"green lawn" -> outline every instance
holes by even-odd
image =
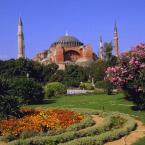
[[[77,95],[63,96],[57,97],[56,102],[47,104],[35,105],[30,105],[27,107],[38,108],[49,108],[53,107],[64,108],[90,108],[100,110],[104,109],[106,111],[117,111],[122,112],[128,114],[129,114],[134,117],[140,120],[144,123],[145,123],[145,112],[143,111],[134,111],[131,109],[133,105],[131,102],[125,100],[123,94],[110,95],[110,96],[104,94],[101,94],[97,95]],[[144,138],[140,140],[135,144],[133,145],[144,145],[145,143],[145,138]]]
[[[127,101],[123,98],[123,94],[111,95],[109,96],[104,94],[101,94],[97,95],[77,95],[63,96],[57,97],[56,102],[47,104],[35,105],[31,105],[28,107],[37,108],[48,108],[52,107],[69,108],[89,108],[102,110],[104,108],[105,111],[117,111],[122,112],[128,114],[129,114],[134,117],[136,117],[141,120],[141,121],[145,123],[145,112],[141,111],[134,111],[130,108],[134,105],[132,103]]]

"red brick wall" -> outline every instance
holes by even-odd
[[[56,63],[59,63],[64,62],[64,57],[63,48],[59,46],[57,47],[56,48]]]
[[[94,58],[93,57],[93,52],[91,47],[90,46],[86,46],[85,54],[85,58],[86,57],[90,59]]]

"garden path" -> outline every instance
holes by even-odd
[[[6,145],[6,143],[2,141],[0,141],[0,145]]]
[[[136,119],[137,126],[136,130],[132,131],[129,135],[126,136],[121,138],[121,139],[115,141],[109,142],[103,145],[131,145],[141,138],[145,136],[145,126],[141,121],[137,120]]]
[[[95,124],[102,123],[103,119],[103,118],[97,115],[92,115],[93,120],[97,123]]]

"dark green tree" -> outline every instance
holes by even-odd
[[[110,66],[115,66],[117,62],[117,57],[112,54],[113,47],[112,42],[105,42],[104,45],[106,57],[105,58],[106,65],[109,67]]]
[[[63,70],[58,70],[53,74],[55,75],[52,75],[49,81],[52,82],[61,82],[62,83],[64,79],[65,75],[65,71]]]
[[[106,63],[103,61],[99,59],[96,61],[91,65],[89,71],[90,69],[90,82],[93,77],[95,82],[97,81],[101,81],[104,80],[106,68]]]
[[[106,56],[105,60],[108,62],[112,61],[111,60],[113,47],[112,42],[107,43],[109,42],[105,42],[104,45],[105,52]]]
[[[11,92],[12,89],[8,81],[4,79],[0,78],[0,118],[7,118],[11,116],[17,116],[19,113],[20,106],[22,105],[20,101],[17,96],[12,95]]]
[[[11,93],[14,96],[18,96],[22,103],[23,102],[24,104],[28,104],[27,103],[29,104],[40,103],[43,101],[44,96],[44,92],[42,86],[43,85],[41,85],[33,80],[34,79],[28,78],[16,78],[18,79],[11,80],[11,86],[13,89]]]
[[[16,60],[12,59],[5,61],[0,61],[0,76],[4,76],[6,78],[24,77],[28,76],[26,77],[32,78],[36,81],[42,83],[46,83],[57,70],[58,69],[58,65],[54,64],[43,65],[39,63],[28,59],[23,59],[21,58]]]
[[[84,68],[77,65],[69,65],[67,66],[66,67],[65,71],[64,80],[63,81],[66,86],[71,87],[69,86],[74,87],[78,87],[80,84],[81,81],[82,83],[85,79],[85,73]]]

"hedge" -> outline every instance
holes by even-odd
[[[128,119],[127,120],[123,127],[118,129],[113,129],[115,130],[108,131],[96,136],[87,137],[83,137],[78,139],[75,139],[69,142],[65,143],[58,144],[61,145],[75,145],[73,144],[78,145],[102,145],[106,142],[115,140],[120,138],[126,135],[131,131],[135,129],[136,125],[135,120],[130,117],[126,115],[123,116],[120,116],[124,118],[124,119]]]
[[[83,82],[82,82],[79,87],[82,89],[91,90],[95,89],[94,88],[92,84],[93,83],[85,82],[87,83]]]
[[[52,83],[47,83],[44,87],[45,97],[49,98],[55,96],[62,94],[65,94],[67,89],[66,88],[62,83],[58,82],[50,82]]]

